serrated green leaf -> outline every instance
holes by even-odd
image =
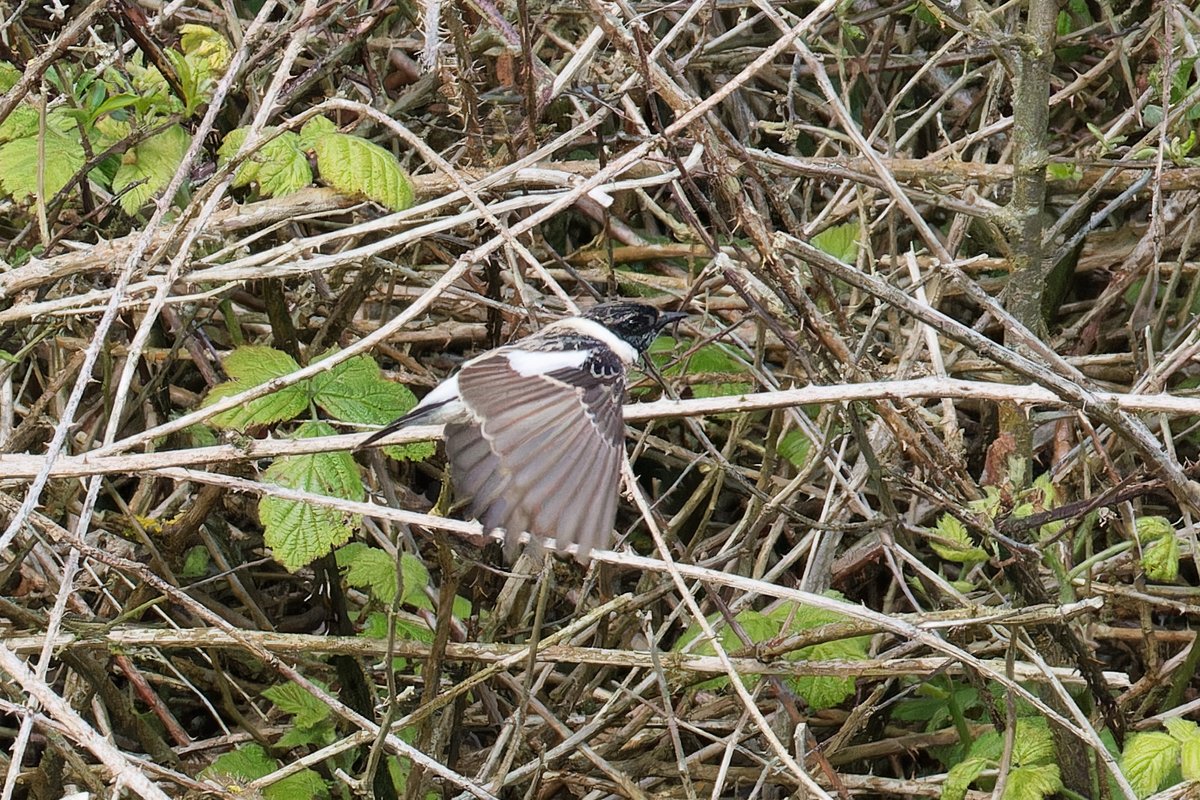
[[[831,676],[797,676],[789,680],[789,685],[799,694],[814,711],[837,706],[855,693],[856,684],[854,678],[842,678]],[[859,640],[866,641],[868,637],[857,637],[850,639],[822,643],[802,649],[791,655],[791,657],[817,661],[822,660],[862,660],[865,656],[865,645],[855,642]]]
[[[125,214],[133,215],[149,200],[167,186],[181,163],[191,142],[191,136],[182,126],[174,125],[140,143],[125,153],[114,177],[112,185],[114,192],[125,192],[118,201]]]
[[[1195,722],[1177,717],[1174,717],[1166,720],[1163,724],[1169,734],[1174,738],[1181,743],[1194,739],[1200,739],[1200,727]]]
[[[1063,788],[1058,765],[1051,763],[1029,766],[1013,767],[1009,772],[1002,800],[1039,800],[1057,792]]]
[[[361,523],[360,515],[347,515],[334,509],[264,495],[259,504],[259,513],[264,529],[264,541],[278,561],[291,571],[296,571],[349,540]],[[320,453],[280,458],[267,469],[263,480],[287,488],[296,489],[322,495],[357,501],[364,500],[365,491],[358,468],[350,454],[344,453]],[[334,429],[326,423],[308,422],[297,431],[296,438],[311,438],[335,435]]]
[[[35,195],[38,189],[38,163],[44,163],[43,180],[46,201],[54,197],[85,164],[85,155],[79,136],[73,133],[66,134],[58,131],[48,124],[45,134],[43,146],[45,161],[39,162],[39,137],[36,126],[32,135],[17,138],[0,146],[0,187],[15,200],[22,201]]]
[[[942,789],[941,800],[962,800],[971,785],[992,763],[982,758],[967,758],[952,766],[947,773]]]
[[[1056,753],[1053,736],[1045,720],[1038,718],[1022,718],[1017,721],[1013,760],[1017,765],[1028,766],[1053,762]]]
[[[17,68],[6,62],[0,62],[0,93],[4,93],[16,85],[20,78],[22,73]]]
[[[337,126],[324,116],[315,116],[302,126],[300,133],[302,149],[307,152],[314,151],[317,141],[329,135],[337,134]]]
[[[386,605],[390,606],[397,594],[397,576],[394,558],[385,551],[359,543],[350,543],[337,550],[337,564],[343,569],[347,583],[352,586],[368,589],[372,595]]]
[[[376,362],[368,356],[358,356],[346,360],[329,371],[313,377],[313,400],[330,415],[342,421],[366,424],[384,425],[408,412],[418,403],[410,390],[402,384],[384,379]],[[426,441],[384,447],[385,454],[398,460],[422,461],[432,456],[436,448],[435,443]],[[335,350],[320,356],[324,359]]]
[[[202,577],[207,574],[211,559],[208,549],[202,545],[196,545],[186,551],[184,563],[180,573],[181,577],[192,579]]]
[[[417,403],[417,399],[409,389],[402,384],[384,379],[378,366],[370,356],[363,355],[347,359],[326,372],[313,377],[313,400],[326,412],[344,422],[381,425],[386,424],[410,411]]]
[[[994,730],[988,730],[983,733],[971,743],[967,756],[974,758],[983,758],[993,762],[999,762],[1002,756],[1004,744],[1002,735]]]
[[[403,588],[404,592],[403,603],[419,608],[433,610],[433,605],[425,591],[430,584],[430,575],[426,567],[417,557],[410,553],[401,553],[401,571],[403,578]]]
[[[202,777],[216,777],[221,776],[247,782],[266,776],[278,768],[278,762],[268,756],[265,750],[259,744],[246,744],[234,750],[217,757],[210,765],[201,772]]]
[[[362,195],[394,211],[406,209],[413,205],[414,195],[411,180],[394,156],[383,148],[357,136],[338,133],[330,133],[315,140],[313,148],[317,157],[317,166],[322,180],[337,191],[352,195]]]
[[[320,774],[311,769],[306,768],[262,789],[263,800],[313,800],[329,796],[328,787]]]
[[[1139,798],[1148,796],[1160,788],[1178,761],[1180,753],[1180,744],[1167,733],[1155,732],[1144,732],[1133,735],[1128,741],[1120,760],[1120,767]]]
[[[283,733],[275,743],[277,747],[287,749],[312,745],[322,747],[332,743],[337,737],[336,728],[331,720],[326,720],[309,727],[291,726]]]
[[[777,453],[798,468],[802,468],[806,464],[812,448],[812,441],[804,432],[798,429],[793,429],[785,434],[779,441],[777,445]]]
[[[708,374],[728,375],[732,378],[749,375],[749,369],[724,345],[714,343],[702,346],[681,362],[664,369],[665,376]],[[742,394],[752,391],[753,384],[742,379],[692,385],[692,392],[695,397],[712,397]],[[657,340],[649,355],[656,365],[663,367],[672,359],[673,341],[666,337],[659,337],[667,342],[660,346]]]
[[[292,131],[284,131],[265,142],[259,149],[244,160],[237,168],[231,185],[236,188],[256,182],[263,196],[276,197],[285,196],[311,184],[313,177],[308,158],[300,147],[300,137]],[[226,135],[218,151],[218,162],[223,165],[234,157],[243,144],[249,128],[238,128]],[[275,134],[276,128],[265,128],[264,135]]]
[[[1083,176],[1083,168],[1077,164],[1062,162],[1055,162],[1048,165],[1046,169],[1048,179],[1058,181],[1079,181]]]
[[[811,245],[837,259],[850,264],[854,264],[857,258],[861,233],[861,226],[857,221],[829,227],[814,236],[810,241]]]
[[[934,529],[931,530],[930,546],[938,556],[948,561],[970,565],[988,560],[986,551],[975,545],[969,536],[965,525],[951,514],[945,513],[939,519]]]
[[[1184,780],[1193,781],[1200,780],[1200,738],[1191,738],[1181,743],[1181,770]]]
[[[292,681],[263,689],[261,695],[280,708],[283,712],[293,715],[295,725],[306,728],[315,725],[328,717],[331,711],[321,700],[313,696],[309,691]]]
[[[228,64],[231,56],[230,44],[220,32],[206,26],[195,24],[183,24],[179,29],[181,34],[180,47],[185,54],[203,58],[212,74],[220,75]]]
[[[1143,548],[1141,563],[1147,579],[1157,582],[1170,583],[1176,580],[1179,572],[1180,552],[1178,539],[1172,535],[1152,542]]]
[[[1138,541],[1143,543],[1152,542],[1166,537],[1174,538],[1176,532],[1175,528],[1167,518],[1160,516],[1145,516],[1135,519],[1135,530]]]
[[[8,142],[27,137],[36,136],[39,128],[39,112],[34,108],[27,105],[18,105],[0,124],[0,143]]]
[[[230,380],[213,388],[204,402],[205,406],[298,370],[300,366],[286,353],[264,346],[244,346],[236,349],[223,360],[223,366]],[[214,426],[241,431],[256,425],[265,425],[294,418],[308,407],[309,390],[307,382],[300,382],[216,415],[210,421]]]
[[[234,158],[245,142],[249,132],[249,127],[239,127],[226,134],[217,150],[218,165],[223,166]],[[251,154],[238,167],[231,182],[232,188],[239,188],[249,185],[255,180],[259,166],[259,161]],[[266,127],[262,133],[268,134],[274,131],[275,127]]]

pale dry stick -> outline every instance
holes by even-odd
[[[502,246],[500,239],[492,239],[464,255],[424,294],[386,325],[328,358],[283,377],[275,379],[219,401],[203,409],[187,414],[149,430],[135,434],[98,451],[102,454],[112,454],[200,422],[220,412],[236,407],[329,369],[385,340],[394,331],[402,328],[430,306],[437,296],[466,271],[470,264],[481,261]],[[585,180],[572,190],[510,228],[511,235],[517,236],[543,223],[609,179],[640,162],[662,142],[668,142],[717,105],[740,85],[766,66],[788,46],[790,39],[801,36],[820,18],[836,5],[836,0],[823,0],[810,15],[791,29],[790,33],[769,47],[730,81],[695,106],[680,115],[658,136],[639,143]]]
[[[209,107],[174,175],[171,184],[160,201],[160,208],[166,207],[202,149],[204,138],[213,126],[224,99],[234,82],[246,55],[245,49],[235,53],[224,75],[215,88]],[[162,305],[160,301],[143,320],[133,341],[118,383],[103,440],[106,445],[112,442],[119,427],[140,353],[149,337],[152,326]],[[53,636],[61,626],[68,598],[72,593],[79,562],[79,552],[72,547],[59,578],[59,590],[46,626],[48,635]],[[161,279],[156,301],[164,297],[205,220],[214,210],[222,192],[214,191],[204,209],[196,220],[166,275]],[[102,476],[96,475],[90,480],[76,516],[73,535],[77,540],[86,540],[92,520],[92,514],[102,483]],[[13,746],[13,755],[0,799],[9,800],[15,785],[28,737],[32,729],[32,718],[27,716],[23,721]],[[268,2],[263,5],[246,38],[252,40],[272,13],[276,3]],[[43,679],[53,657],[48,648],[39,655],[36,670],[37,679]],[[97,330],[95,338],[88,350],[101,347],[108,330]],[[64,416],[64,423],[74,418]]]
[[[629,422],[678,417],[747,412],[806,405],[824,405],[877,400],[901,401],[922,398],[948,398],[995,402],[1010,401],[1022,406],[1074,407],[1074,403],[1037,384],[1003,384],[931,377],[902,381],[886,381],[857,384],[816,386],[739,395],[632,403],[624,406],[624,419]],[[355,434],[296,440],[271,438],[237,445],[225,445],[125,455],[105,455],[95,452],[57,459],[50,473],[53,478],[78,477],[104,473],[131,473],[197,464],[218,464],[353,449],[366,434]],[[1181,397],[1168,394],[1134,394],[1098,392],[1096,398],[1131,412],[1151,412],[1182,416],[1200,416],[1200,397]],[[0,474],[12,479],[25,479],[38,474],[47,459],[42,455],[0,453]],[[442,426],[422,425],[403,429],[380,441],[381,445],[403,444],[440,438]]]
[[[22,660],[0,641],[0,668],[14,680],[23,693],[37,700],[53,719],[65,727],[74,741],[92,753],[112,772],[118,788],[127,787],[147,800],[168,800],[168,796],[127,760],[126,756],[93,728],[64,700],[50,686],[33,674]]]
[[[449,177],[458,191],[464,195],[487,223],[493,228],[508,247],[530,265],[573,314],[578,311],[571,298],[525,245],[520,242],[512,230],[495,216],[478,194],[457,172],[453,166],[401,123],[371,106],[359,102],[339,99],[332,99],[324,102],[321,106],[350,111],[368,117],[392,131],[430,163]]]
[[[243,632],[178,588],[168,583],[141,564],[73,538],[69,531],[36,514],[37,525],[53,538],[65,541],[79,550],[85,557],[138,577],[155,591],[181,606],[191,614],[232,638],[246,651],[287,679],[298,684],[339,716],[362,729],[367,742],[379,734],[379,725],[357,713],[313,683],[304,675],[250,638],[245,638]],[[388,735],[385,742],[391,751],[403,756],[482,800],[497,800],[491,794],[480,788],[477,784],[427,756],[394,735]],[[19,509],[17,502],[0,493],[0,506],[6,510]],[[0,652],[16,659],[0,642]],[[48,708],[43,693],[36,697]],[[7,664],[0,660],[0,669],[7,669]]]
[[[531,646],[523,645],[439,694],[431,703],[426,704],[391,724],[391,730],[399,731],[416,723],[497,674],[513,667],[527,663]],[[255,790],[263,788],[269,779],[273,783],[306,767],[314,765],[343,752],[371,741],[376,736],[366,731],[360,731],[302,757],[271,774],[250,783],[246,789]],[[591,610],[562,629],[542,638],[537,644],[538,649],[553,647],[596,625],[603,617],[627,608],[632,602],[632,596],[626,594],[617,597]],[[456,643],[447,643],[448,648],[456,648]]]
[[[114,285],[112,295],[96,328],[91,345],[87,349],[81,370],[64,407],[61,419],[47,448],[46,468],[36,476],[28,489],[21,509],[13,518],[0,538],[0,550],[8,546],[37,503],[48,479],[49,469],[62,450],[84,392],[91,379],[92,371],[118,311],[119,305],[130,282],[153,238],[153,232],[161,222],[175,195],[188,175],[190,162],[203,144],[203,138],[215,119],[215,110],[220,105],[219,98],[210,108],[188,149],[188,155],[177,169],[156,204],[155,210],[135,245]],[[223,87],[227,92],[233,76],[226,76],[218,85],[218,92]]]
[[[254,256],[213,267],[191,271],[179,279],[186,284],[199,285],[221,282],[231,283],[268,277],[278,278],[330,269],[359,261],[425,237],[478,219],[478,211],[469,211],[437,219],[386,238],[353,248],[309,258],[289,266],[272,263],[262,263],[262,259]],[[10,323],[40,315],[75,309],[82,303],[98,302],[113,295],[113,290],[94,290],[76,296],[37,303],[21,304],[0,312],[0,324]],[[290,242],[276,249],[280,258],[290,255],[298,256],[303,250],[320,246],[327,240],[334,238],[330,233]],[[547,200],[544,196],[519,197],[501,201],[495,205],[496,211],[519,210],[527,207],[543,205]],[[130,284],[125,295],[155,290],[159,285],[158,281],[149,280]],[[122,302],[121,309],[143,305],[146,299],[131,299]],[[244,266],[248,261],[258,266]]]
[[[947,444],[957,456],[961,457],[963,437],[957,422],[957,415],[952,403],[947,397],[942,400],[943,422],[943,436]],[[941,378],[948,377],[937,333],[930,325],[921,322],[921,326],[926,342],[926,346],[935,375]],[[914,253],[910,250],[905,253],[910,278],[913,283],[917,302],[926,306],[931,307],[916,261]]]
[[[622,461],[622,476],[626,491],[631,495],[654,541],[662,560],[662,566],[670,577],[695,622],[701,629],[717,657],[725,668],[731,685],[741,701],[745,710],[755,722],[761,735],[780,761],[806,790],[825,800],[833,800],[793,757],[776,735],[770,724],[763,715],[733,664],[691,591],[684,581],[679,567],[674,561],[627,456]]]
[[[777,232],[773,242],[780,252],[788,252],[907,313],[938,328],[941,332],[995,362],[1048,387],[1088,415],[1098,417],[1107,425],[1120,433],[1137,453],[1148,462],[1181,506],[1200,507],[1200,486],[1188,477],[1179,464],[1166,453],[1145,424],[1090,387],[1090,383],[1070,364],[1035,337],[972,281],[957,273],[951,275],[972,300],[987,310],[1011,332],[1015,332],[1033,354],[1049,353],[1050,368],[1010,348],[1000,345],[969,327],[936,310],[920,305],[908,295],[876,277],[859,271],[795,237]]]
[[[231,170],[213,183],[201,208],[194,217],[185,212],[181,217],[190,220],[182,241],[165,274],[154,281],[158,286],[130,344],[118,382],[103,443],[106,447],[112,445],[121,420],[125,402],[143,351],[173,285],[182,271],[198,237],[224,197],[233,177]],[[276,2],[266,2],[243,37],[242,46],[235,51],[217,87],[180,168],[185,171],[200,151],[205,137],[212,128],[228,92],[239,74],[249,49],[274,10]],[[291,37],[259,111],[249,127],[245,140],[232,161],[255,149],[268,119],[274,99],[282,88],[301,47],[306,43],[307,31],[316,13],[316,0],[306,0],[300,19],[293,28]],[[88,517],[100,484],[94,483],[89,489],[88,501],[84,505],[83,516]]]

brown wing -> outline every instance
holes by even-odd
[[[517,372],[504,349],[464,366],[458,376],[460,397],[475,421],[447,424],[445,432],[447,453],[456,490],[469,498],[470,512],[489,530],[504,529],[510,549],[523,531],[541,539],[552,538],[560,550],[576,544],[576,558],[585,563],[590,550],[609,544],[615,518],[624,435],[621,409],[624,387],[623,367],[610,352],[600,350],[579,366],[530,375]]]

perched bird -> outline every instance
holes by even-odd
[[[523,339],[472,358],[455,375],[438,385],[409,413],[377,431],[355,449],[361,449],[407,425],[444,423],[446,448],[453,486],[459,495],[468,498],[470,512],[489,532],[503,528],[509,552],[524,531],[539,541],[551,537],[560,551],[574,545],[576,559],[585,564],[591,549],[607,545],[615,523],[621,458],[624,452],[623,403],[627,368],[646,350],[662,328],[687,316],[680,312],[661,312],[648,304],[613,301],[593,307],[580,315],[556,321]]]

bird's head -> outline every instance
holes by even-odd
[[[661,312],[653,306],[641,303],[621,301],[601,304],[593,307],[582,314],[584,318],[598,322],[632,347],[640,354],[647,350],[662,328],[687,317],[684,312]]]

